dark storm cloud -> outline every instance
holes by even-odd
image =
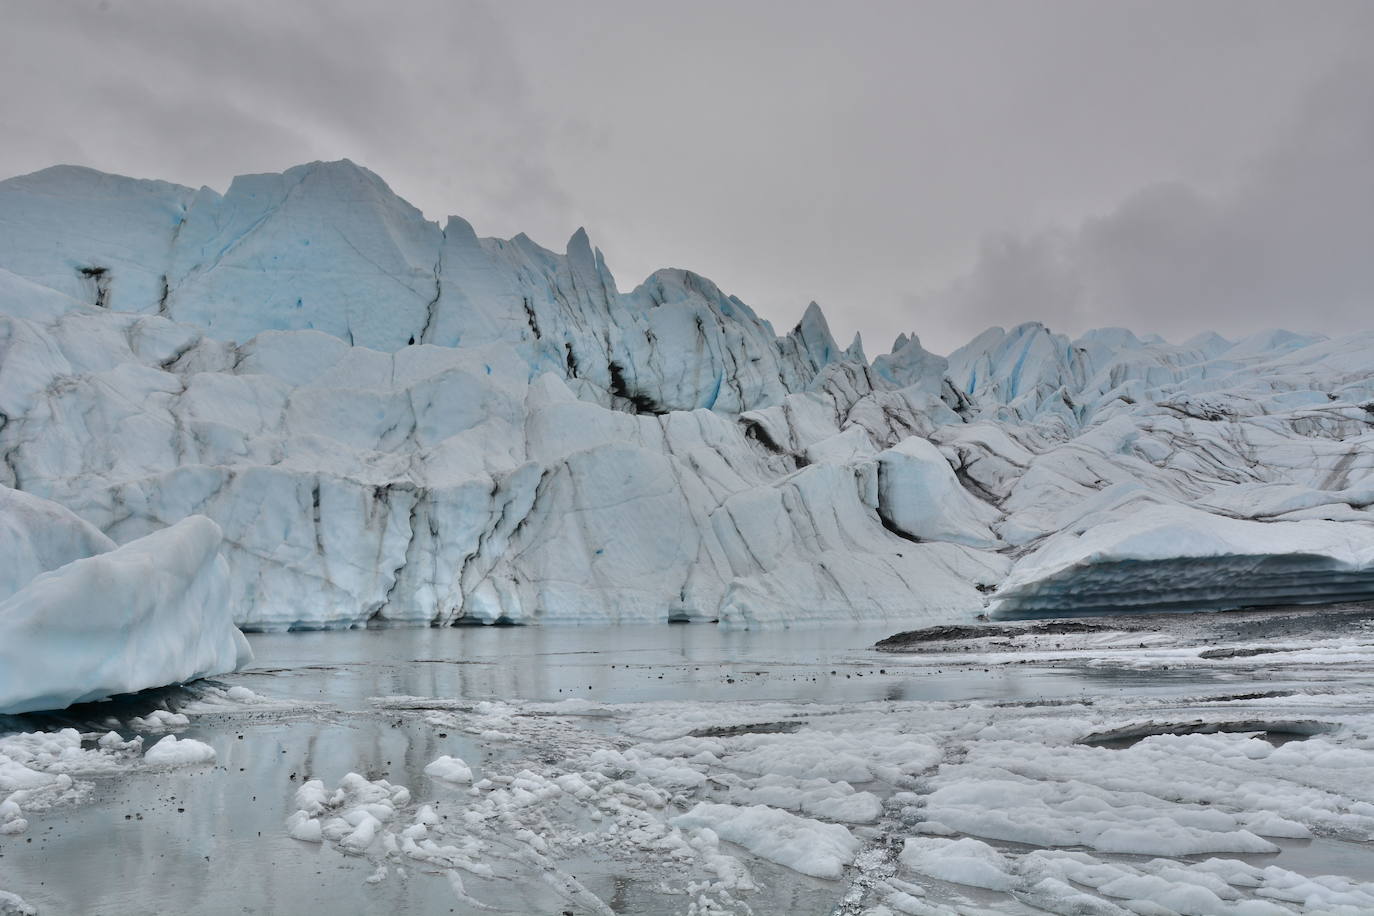
[[[612,0],[593,3],[316,0],[173,2],[166,0],[0,0],[0,175],[16,174],[63,162],[223,189],[232,175],[345,156],[370,167],[435,220],[459,212],[485,234],[525,232],[555,249],[584,223],[627,289],[657,266],[687,266],[713,278],[785,329],[817,298],[839,337],[863,329],[871,353],[913,328],[936,349],[954,348],[987,325],[1037,318],[1066,330],[1116,323],[1178,335],[1212,324],[1230,333],[1272,323],[1338,330],[1359,321],[1368,275],[1371,67],[1374,4],[1363,2],[1116,0],[873,0],[862,4],[703,0],[689,5]]]

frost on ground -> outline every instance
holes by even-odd
[[[547,899],[578,912],[611,912],[575,875],[574,863],[598,858],[655,883],[652,911],[700,914],[776,912],[784,887],[811,882],[817,912],[861,914],[1000,912],[1207,914],[1367,913],[1374,909],[1374,869],[1348,876],[1287,865],[1286,843],[1322,843],[1374,853],[1374,689],[1327,687],[1277,698],[1215,695],[1087,701],[779,703],[463,703],[412,697],[378,698],[377,708],[504,749],[456,784],[447,776],[462,763],[445,754],[425,768],[427,781],[405,787],[351,773],[333,785],[312,779],[298,790],[285,829],[290,836],[371,860],[367,883],[380,886],[414,871],[447,874],[461,903],[474,909],[501,905],[508,878],[539,879]],[[1279,724],[1297,719],[1320,721],[1322,730],[1281,741]],[[1172,733],[1169,722],[1198,725]]]

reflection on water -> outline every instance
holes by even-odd
[[[370,868],[366,860],[345,858],[334,851],[288,839],[282,829],[291,798],[308,766],[335,779],[353,767],[415,781],[424,765],[444,748],[459,747],[480,761],[475,749],[454,741],[442,742],[423,728],[392,728],[389,722],[357,719],[348,722],[272,723],[254,727],[192,728],[181,734],[211,743],[219,755],[215,766],[96,780],[97,803],[52,811],[35,818],[27,834],[0,845],[0,885],[18,892],[45,914],[115,914],[368,913],[384,898],[366,899],[363,882]],[[386,912],[447,913],[454,894],[442,880],[395,882],[384,899]]]
[[[239,680],[261,693],[352,705],[378,695],[399,694],[449,698],[557,701],[573,697],[612,703],[683,699],[847,702],[909,700],[1021,699],[1121,692],[1136,694],[1170,688],[1149,672],[998,665],[983,669],[931,667],[927,661],[871,651],[872,643],[892,632],[890,626],[834,630],[730,631],[708,626],[636,627],[395,629],[251,635],[257,660]],[[1178,678],[1195,684],[1212,676],[1194,671]]]

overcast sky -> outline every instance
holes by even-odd
[[[223,190],[233,175],[346,156],[371,168],[434,220],[461,213],[485,236],[525,233],[556,251],[584,224],[626,290],[659,266],[691,267],[747,301],[785,332],[816,298],[842,341],[861,329],[870,356],[886,350],[897,331],[916,331],[930,348],[947,352],[987,326],[1038,319],[1063,332],[1115,324],[1180,339],[1207,327],[1232,335],[1275,325],[1331,332],[1374,326],[1374,278],[1374,2],[1031,0],[932,2],[482,2],[322,0],[0,0],[0,177],[64,162]]]

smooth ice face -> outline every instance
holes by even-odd
[[[976,499],[961,486],[948,462],[933,444],[918,437],[912,437],[877,455],[879,513],[890,527],[914,539],[960,543],[976,547],[999,547],[998,537],[989,527],[1001,517],[996,509]]]
[[[374,623],[718,621],[733,626],[885,619],[934,622],[974,617],[998,585],[999,608],[1054,612],[1076,590],[1103,607],[1171,607],[1365,595],[1363,564],[1308,542],[1319,521],[1359,542],[1374,523],[1372,332],[1330,340],[1271,330],[1234,342],[1204,334],[1178,345],[1109,328],[1071,340],[1036,323],[988,331],[945,359],[905,334],[869,365],[859,341],[840,349],[814,302],[783,337],[742,302],[690,270],[660,270],[626,294],[581,229],[558,254],[525,238],[483,239],[461,218],[434,225],[367,170],[345,160],[238,178],[224,195],[58,167],[0,184],[0,485],[56,503],[121,545],[202,513],[222,527],[234,619],[247,628],[351,627]],[[85,550],[13,534],[12,590],[40,569]],[[1189,509],[1150,535],[1157,547],[1144,560],[1121,554],[1122,538],[1149,506]],[[1200,566],[1183,546],[1204,537],[1238,538],[1226,521],[1265,523],[1268,545],[1214,551]],[[1270,588],[1245,590],[1257,563]],[[1079,539],[1102,550],[1072,560]]]
[[[114,550],[77,560],[37,577],[0,605],[0,714],[63,708],[71,704],[231,672],[252,659],[251,649],[230,618],[228,569],[219,555],[221,529],[205,517],[194,516]]]
[[[403,346],[413,336],[422,335],[439,292],[437,275],[441,233],[413,207],[396,197],[377,175],[344,161],[300,166],[281,174],[238,176],[223,197],[202,193],[192,202],[171,249],[168,270],[169,293],[162,313],[204,328],[216,338],[244,340],[266,329],[317,329],[354,343],[390,350]]]

